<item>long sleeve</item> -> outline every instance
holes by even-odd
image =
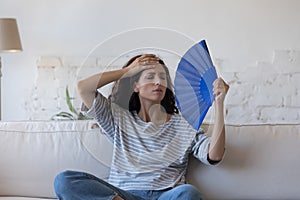
[[[98,91],[95,96],[95,98],[92,105],[90,109],[88,109],[84,106],[82,109],[85,115],[96,120],[99,125],[112,142],[115,132],[115,125],[114,118],[112,112],[112,106],[110,101],[100,93]]]
[[[209,150],[209,146],[211,141],[211,137],[206,134],[203,130],[200,130],[200,132],[198,132],[193,141],[192,152],[193,156],[199,160],[203,163],[209,165],[215,165],[221,162],[217,162],[210,160],[208,156]]]

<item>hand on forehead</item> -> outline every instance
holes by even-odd
[[[159,64],[160,59],[155,55],[153,54],[145,54],[141,56],[142,57],[137,58],[139,63],[143,65],[148,65]]]

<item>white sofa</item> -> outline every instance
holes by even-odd
[[[98,128],[92,129],[93,121],[22,121],[20,122],[0,122],[0,200],[31,200],[55,198],[53,187],[53,180],[57,173],[67,169],[87,171],[103,178],[107,178],[111,156],[111,145]],[[195,159],[191,159],[187,176],[189,182],[197,186],[207,199],[300,199],[300,192],[299,188],[300,178],[300,124],[296,125],[254,125],[236,126],[226,125],[227,137],[226,155],[222,163],[217,166],[205,166]]]

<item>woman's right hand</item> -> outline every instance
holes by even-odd
[[[153,54],[145,54],[135,59],[128,67],[122,69],[125,71],[123,78],[130,77],[135,75],[140,72],[144,70],[153,68],[158,64],[160,59]]]

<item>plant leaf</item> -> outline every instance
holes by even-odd
[[[77,116],[78,116],[78,113],[74,107],[73,107],[69,93],[68,86],[66,88],[66,102],[69,108],[69,110]]]
[[[65,112],[61,112],[57,114],[56,114],[50,118],[53,120],[57,117],[67,118],[68,119],[75,120],[74,116],[72,114]]]

